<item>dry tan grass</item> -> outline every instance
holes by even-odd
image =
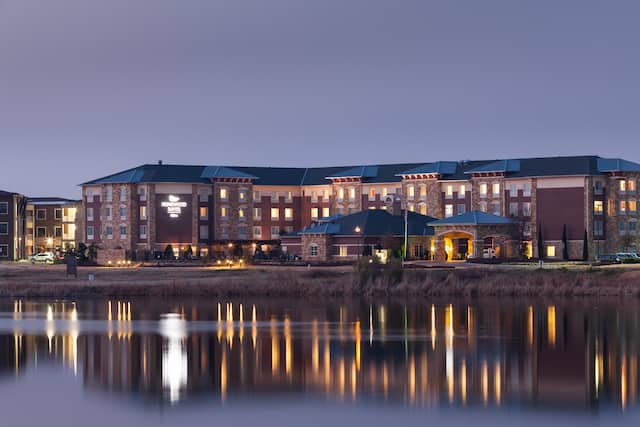
[[[66,277],[63,268],[58,266],[36,267],[28,266],[0,267],[0,297],[45,297],[68,298],[94,297],[177,296],[191,297],[224,296],[235,297],[252,296],[299,297],[378,295],[408,296],[524,297],[531,296],[570,297],[593,296],[640,296],[640,271],[591,270],[581,271],[547,270],[501,270],[480,268],[451,270],[407,270],[399,277],[380,273],[360,284],[358,276],[348,269],[315,268],[253,268],[246,270],[219,270],[203,268],[136,268],[130,269],[80,268],[80,279]],[[95,282],[87,281],[88,274],[95,274]]]

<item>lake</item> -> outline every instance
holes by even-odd
[[[568,425],[637,424],[639,391],[640,305],[634,300],[415,300],[260,299],[252,300],[167,299],[55,300],[0,300],[0,415],[3,425],[107,426],[208,425],[351,425],[364,422],[370,425],[426,425],[442,422],[450,425]]]

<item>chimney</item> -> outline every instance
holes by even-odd
[[[163,161],[162,160],[158,160],[158,165],[163,165]]]

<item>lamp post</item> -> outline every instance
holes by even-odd
[[[357,258],[359,262],[361,252],[362,250],[360,239],[361,233],[362,230],[361,230],[360,226],[357,225],[354,230],[357,236],[359,237],[358,242],[358,251]]]

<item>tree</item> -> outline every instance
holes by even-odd
[[[544,259],[543,237],[542,232],[542,224],[538,224],[537,242],[538,256],[539,259],[542,260]]]
[[[174,254],[172,245],[170,244],[168,244],[165,249],[164,254],[164,258],[167,259],[172,259],[174,258]]]
[[[568,260],[569,258],[568,246],[567,229],[566,224],[564,224],[563,227],[562,235],[563,253],[563,260]]]
[[[588,236],[586,228],[584,231],[583,240],[583,253],[582,257],[583,261],[587,261],[589,258],[589,253]]]

